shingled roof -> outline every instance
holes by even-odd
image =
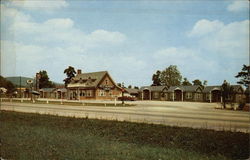
[[[220,90],[221,88],[221,86],[206,86],[203,91],[203,92],[208,93],[212,91],[213,90]]]
[[[38,91],[47,92],[52,92],[57,89],[55,88],[42,88]]]
[[[233,89],[236,93],[240,92],[241,89],[244,94],[244,88],[240,85],[230,85],[234,88]]]
[[[152,91],[161,91],[165,88],[169,88],[166,86],[144,86],[140,88],[140,91],[147,90],[145,89]]]
[[[99,72],[93,72],[78,74],[74,77],[72,78],[70,83],[68,85],[69,89],[71,87],[92,87],[96,88],[97,86],[107,73],[109,75],[107,71],[101,71]],[[110,76],[109,76],[112,81],[114,82]]]
[[[139,89],[128,88],[124,89],[130,94],[138,94],[139,93]]]
[[[184,92],[194,92],[199,88],[201,88],[201,86],[197,85],[192,85],[190,86],[171,86],[168,90],[168,92],[173,92],[174,90],[178,90],[179,89],[183,91]]]

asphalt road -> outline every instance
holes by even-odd
[[[9,110],[13,111],[35,113],[56,115],[63,116],[85,117],[99,119],[116,120],[123,121],[140,122],[147,123],[162,124],[172,126],[180,126],[198,128],[212,129],[217,130],[228,130],[235,131],[246,132],[250,133],[250,117],[249,112],[215,109],[217,104],[213,103],[202,103],[180,102],[175,102],[139,101],[137,102],[129,102],[132,103],[136,103],[136,106],[128,107],[83,106],[56,105],[54,104],[37,104],[23,103],[5,102],[1,102],[1,110]]]

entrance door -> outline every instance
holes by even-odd
[[[175,90],[175,100],[177,101],[181,101],[182,99],[182,91],[180,90]]]
[[[149,90],[143,90],[143,100],[149,100],[150,96],[148,95],[150,94]]]
[[[221,101],[220,92],[219,90],[214,90],[211,92],[212,96],[212,102],[220,102]]]

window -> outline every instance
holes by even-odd
[[[159,97],[159,93],[157,92],[153,92],[153,98],[158,98]]]
[[[189,99],[193,98],[192,97],[192,93],[188,92],[186,94],[186,98]]]
[[[200,99],[200,93],[197,93],[197,99]]]
[[[105,96],[105,91],[103,90],[99,90],[99,96]]]
[[[86,90],[86,96],[89,97],[93,97],[93,90]]]
[[[109,91],[109,96],[112,96],[112,91]]]
[[[108,84],[108,80],[105,80],[106,86]]]
[[[80,96],[85,96],[85,91],[83,90],[80,91]]]
[[[208,94],[206,94],[206,99],[209,100],[210,99],[210,95]]]

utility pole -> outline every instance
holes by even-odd
[[[20,98],[22,98],[21,89],[21,75],[19,78],[19,92]]]
[[[124,90],[125,92],[124,87],[124,83],[122,81],[122,105],[124,105]]]

